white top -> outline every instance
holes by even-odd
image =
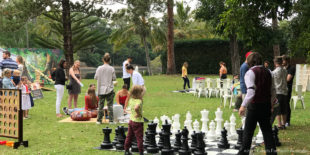
[[[18,70],[20,71],[20,75],[23,76],[23,65],[21,64],[18,65]]]
[[[282,67],[277,67],[273,72],[272,70],[274,82],[276,91],[276,95],[277,94],[287,95],[287,90],[288,92],[287,85],[287,73],[286,69],[285,69]]]
[[[96,73],[94,79],[98,80],[97,81],[97,85],[98,93],[99,95],[103,95],[108,94],[113,91],[114,88],[113,81],[117,80],[116,79],[115,71],[113,67],[107,64],[105,64],[103,65],[98,67],[96,71]]]
[[[247,87],[248,88],[256,88],[255,83],[255,73],[250,69],[257,67],[262,67],[260,66],[255,66],[251,68],[246,72],[244,79],[245,77],[245,83]],[[251,103],[254,97],[255,93],[255,89],[251,89],[247,89],[247,93],[244,100],[243,99],[242,106],[246,107],[249,103]],[[274,81],[272,77],[271,95],[271,103],[275,103],[274,102],[276,98],[276,95]]]
[[[135,71],[133,71],[132,77],[132,81],[133,85],[137,85],[144,86],[144,80],[142,76],[139,72]]]
[[[127,65],[131,64],[127,61],[129,60],[125,60],[123,63],[123,78],[130,78],[131,76],[126,70],[126,65],[129,64]]]

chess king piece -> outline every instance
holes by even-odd
[[[235,128],[236,124],[236,118],[233,113],[230,118],[230,135],[231,133],[230,138],[232,140],[237,140],[238,136]]]
[[[196,119],[193,124],[194,130],[196,133],[200,131],[199,128],[199,123]]]
[[[159,125],[159,120],[156,116],[153,121],[155,123],[157,123],[156,130],[157,133],[161,132]]]
[[[204,109],[204,110],[201,111],[202,118],[201,116],[202,126],[201,131],[207,135],[208,129],[208,121],[209,121],[208,117],[209,111],[208,111]]]
[[[218,147],[222,149],[229,149],[230,146],[227,139],[227,131],[224,127],[223,130],[221,132],[221,138],[219,144],[218,142]]]
[[[174,152],[178,152],[181,147],[182,143],[181,142],[181,137],[182,135],[179,129],[176,134],[175,132],[175,142],[173,146]]]
[[[273,135],[275,142],[276,146],[281,146],[281,142],[279,141],[278,132],[279,131],[277,127],[278,126],[274,126],[274,128],[272,130]]]
[[[101,149],[109,149],[113,148],[113,146],[110,140],[110,135],[112,131],[112,129],[111,129],[107,127],[102,129],[104,134],[104,140],[101,145]]]
[[[198,132],[200,133],[196,133],[196,140],[197,138],[196,142],[197,140],[196,150],[194,152],[195,155],[206,155],[207,153],[205,151],[206,143],[205,145],[204,138],[204,133],[202,132]]]
[[[255,140],[256,144],[260,144],[264,142],[263,135],[259,125],[258,123],[259,131],[256,137],[256,142]]]
[[[237,130],[238,138],[237,144],[236,144],[234,148],[236,149],[240,149],[242,145],[243,139],[243,130],[241,126],[240,129]]]
[[[118,141],[118,131],[119,127],[118,125],[115,129],[115,136],[112,143],[114,147],[115,145],[116,147],[116,145]]]
[[[147,148],[146,147],[147,153],[158,153],[159,151],[159,150],[156,144],[156,138],[155,140],[156,133],[156,129],[157,123],[152,122],[148,124],[148,140],[149,140]]]
[[[230,123],[226,120],[224,124],[224,128],[227,129],[227,137],[230,141],[231,137],[230,126]]]
[[[124,145],[126,137],[125,133],[125,129],[124,126],[120,126],[122,127],[119,127],[118,132],[118,141],[116,145],[116,149],[119,150],[124,150]]]
[[[182,141],[182,145],[180,150],[179,151],[179,155],[191,155],[191,151],[189,150],[188,141],[188,136],[189,132],[186,127],[187,126],[185,126],[181,133],[182,135],[181,139]]]
[[[176,115],[172,116],[173,123],[172,124],[172,132],[173,134],[177,133],[180,129],[180,124],[179,120],[180,116],[179,114],[174,114]]]
[[[216,140],[215,129],[215,124],[213,120],[211,121],[209,127],[210,125],[210,130],[208,131],[207,138],[208,141],[212,141]]]
[[[163,129],[163,133],[164,141],[163,149],[161,151],[161,155],[172,155],[174,151],[171,147],[170,138],[171,134],[172,136],[171,131],[171,124],[168,124],[168,122],[166,119],[165,124],[162,125]]]
[[[223,118],[222,117],[223,111],[220,110],[220,108],[217,108],[217,111],[215,113],[216,116],[215,121],[217,122],[216,127],[216,136],[219,137],[221,136],[222,124]]]

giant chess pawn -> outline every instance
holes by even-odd
[[[104,134],[104,140],[101,145],[101,149],[109,149],[113,148],[113,146],[110,140],[110,135],[112,131],[112,129],[111,129],[107,127],[102,129]]]
[[[230,123],[226,120],[224,124],[224,128],[227,129],[227,137],[230,141],[231,137],[230,126]]]
[[[175,132],[175,142],[173,146],[174,152],[178,152],[181,147],[182,143],[181,142],[181,135],[182,137],[180,130],[178,130],[176,134]]]
[[[264,141],[262,132],[259,125],[258,123],[259,131],[256,137],[256,142],[255,140],[256,144],[262,144]]]
[[[215,124],[213,120],[210,122],[209,128],[210,126],[210,129],[207,135],[207,139],[208,141],[212,141],[216,140],[215,131]]]
[[[152,122],[148,124],[148,138],[149,142],[147,148],[146,147],[147,153],[158,153],[159,150],[156,144],[156,138],[155,140],[156,132],[156,128],[157,124]]]
[[[234,148],[236,149],[240,149],[242,145],[243,139],[243,130],[241,126],[240,129],[237,130],[238,138],[237,143]]]
[[[199,123],[196,119],[193,124],[194,131],[197,133],[199,132]]]
[[[115,129],[115,134],[114,138],[112,142],[113,146],[117,146],[116,145],[118,141],[118,131],[119,127],[118,125]]]
[[[198,133],[196,133],[196,140],[197,138],[196,142],[197,140],[196,150],[194,152],[195,155],[206,155],[207,153],[205,151],[206,143],[205,145],[204,138],[204,133],[200,132]]]
[[[276,146],[281,146],[281,142],[279,141],[278,132],[279,131],[277,127],[278,126],[274,126],[274,128],[272,130],[273,137],[275,141]]]
[[[222,119],[223,111],[222,112],[220,108],[219,108],[217,108],[217,111],[215,113],[216,116],[215,121],[217,122],[216,125],[216,136],[219,137],[221,136],[222,125],[223,117]]]
[[[202,118],[201,116],[202,126],[201,131],[207,135],[208,129],[208,121],[209,121],[208,117],[209,111],[208,111],[204,109],[204,110],[201,111]]]
[[[191,155],[191,151],[189,150],[188,141],[188,136],[189,132],[186,127],[187,126],[185,126],[181,133],[182,134],[181,141],[182,139],[182,144],[181,148],[178,153],[180,154],[178,155]]]
[[[227,131],[224,127],[223,130],[221,132],[221,138],[219,144],[218,142],[218,147],[222,149],[229,149],[230,146],[227,139]]]
[[[176,115],[172,116],[173,123],[172,124],[172,133],[174,134],[178,132],[179,129],[180,131],[180,124],[179,120],[180,116],[179,114],[174,114]]]
[[[168,124],[168,122],[166,119],[165,124],[162,125],[163,129],[164,133],[163,131],[164,142],[163,149],[161,151],[161,155],[172,155],[174,151],[171,147],[170,139],[170,135],[172,135],[171,132],[171,124]]]
[[[119,150],[124,150],[124,145],[126,137],[125,133],[125,129],[122,125],[120,128],[119,126],[118,133],[118,141],[116,145],[116,149]]]
[[[233,140],[237,140],[238,136],[235,128],[236,124],[236,118],[233,113],[230,118],[230,135],[231,133],[230,139]]]
[[[156,116],[153,121],[153,122],[157,124],[156,131],[158,133],[161,131],[159,125],[159,120]]]

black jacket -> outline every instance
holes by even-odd
[[[64,68],[59,67],[59,68],[56,69],[55,74],[55,85],[60,84],[61,85],[65,85],[65,82],[66,80]]]

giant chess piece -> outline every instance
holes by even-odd
[[[202,126],[201,131],[205,133],[205,135],[207,135],[208,129],[208,121],[209,121],[208,117],[209,111],[208,111],[204,109],[204,110],[201,111],[202,118],[201,116]]]
[[[231,134],[230,139],[233,140],[237,140],[238,136],[238,135],[235,128],[236,124],[235,120],[236,122],[236,118],[233,113],[230,118],[230,132]]]
[[[192,116],[190,112],[188,111],[186,115],[186,120],[184,122],[184,126],[186,126],[186,127],[189,132],[189,134],[192,134],[193,129],[192,128]]]
[[[155,140],[156,132],[156,128],[157,124],[152,122],[148,124],[148,130],[149,128],[148,132],[149,142],[147,148],[146,147],[147,153],[158,153],[159,150],[156,144],[156,138]]]
[[[180,150],[179,151],[179,155],[191,155],[191,151],[189,150],[188,141],[188,136],[189,132],[185,126],[181,133],[182,135],[181,141],[182,139],[182,145]]]
[[[160,133],[159,131],[159,138],[158,145],[157,145],[160,150],[164,149],[163,148],[164,142],[164,138],[163,131],[164,133],[163,128]]]
[[[174,152],[178,152],[181,147],[182,143],[181,142],[181,136],[182,136],[180,131],[179,129],[175,135],[175,142],[173,146]]]
[[[212,141],[216,140],[215,131],[215,124],[213,120],[211,121],[209,127],[210,125],[210,130],[208,131],[207,138],[208,141]]]
[[[204,138],[204,133],[200,132],[198,133],[196,133],[197,144],[196,149],[194,152],[195,155],[206,155],[207,153],[205,151],[206,143],[205,145]]]
[[[116,145],[116,149],[119,150],[124,150],[124,145],[126,137],[125,132],[125,128],[122,126],[118,128],[118,139],[117,137],[118,141]]]
[[[193,124],[194,131],[196,132],[196,133],[200,131],[199,126],[200,126],[198,121],[196,119]]]
[[[168,124],[168,122],[166,119],[165,124],[162,125],[163,129],[163,133],[164,141],[163,149],[161,151],[161,155],[172,155],[174,151],[171,147],[170,139],[170,135],[172,135],[171,130],[171,124]]]
[[[112,142],[113,146],[117,146],[116,145],[118,141],[118,131],[119,127],[118,125],[115,129],[115,134],[114,138]]]
[[[195,130],[191,135],[192,140],[191,143],[190,149],[193,154],[195,150],[196,150],[197,144],[197,136]]]
[[[110,140],[110,135],[112,131],[112,129],[111,129],[107,127],[102,129],[104,134],[104,140],[101,145],[101,149],[109,149],[113,148],[113,146]]]
[[[231,137],[230,127],[230,123],[226,120],[224,124],[224,128],[227,129],[227,139],[229,139],[230,141]]]
[[[174,114],[176,115],[172,116],[173,123],[172,124],[172,133],[175,134],[180,130],[180,124],[179,120],[180,116],[179,114]]]
[[[256,144],[262,144],[264,141],[262,132],[259,125],[258,123],[259,131],[256,137],[256,142],[255,140]]]
[[[221,138],[219,144],[218,142],[218,147],[222,149],[229,149],[230,146],[227,139],[227,131],[224,127],[223,130],[221,132]]]
[[[155,123],[157,123],[156,132],[159,133],[161,131],[159,125],[159,120],[156,116],[153,121]]]
[[[223,117],[222,119],[223,111],[222,112],[220,108],[219,108],[217,108],[217,111],[215,113],[216,116],[215,121],[217,122],[216,125],[216,137],[220,137],[221,135],[222,125]]]
[[[149,141],[150,143],[149,138],[149,130],[147,127],[147,130],[145,132],[145,136],[143,146],[145,150],[149,145]]]
[[[278,132],[279,131],[277,127],[278,126],[274,126],[273,130],[272,128],[272,133],[275,141],[275,145],[277,146],[281,146],[281,142],[279,141]]]
[[[139,152],[138,146],[137,145],[137,141],[135,136],[133,136],[133,139],[131,148],[131,152]]]
[[[234,148],[236,149],[240,149],[242,145],[243,139],[243,130],[241,126],[240,129],[237,129],[238,139],[237,143]]]

